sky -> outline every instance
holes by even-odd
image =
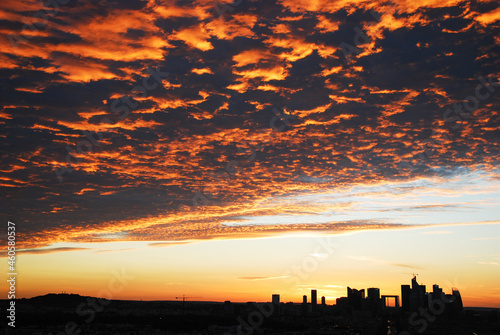
[[[0,3],[0,177],[2,222],[16,222],[17,296],[25,297],[64,292],[118,299],[171,300],[184,294],[194,300],[269,301],[276,292],[285,301],[299,301],[314,288],[331,303],[346,294],[347,286],[357,288],[380,287],[382,294],[400,294],[400,284],[409,284],[413,273],[428,287],[438,283],[449,294],[453,286],[460,290],[465,306],[500,306],[500,149],[500,28],[500,7],[497,1],[425,0],[421,1],[303,0],[252,1],[62,0],[47,2],[6,0]],[[7,246],[7,229],[0,240]]]

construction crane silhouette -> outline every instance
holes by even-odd
[[[202,298],[200,297],[193,297],[187,296],[184,294],[183,293],[182,297],[174,297],[179,300],[180,299],[182,299],[182,306],[183,314],[185,314],[185,305],[186,299],[198,298]]]
[[[419,274],[411,273],[402,273],[405,274],[410,274],[414,277],[415,277]]]

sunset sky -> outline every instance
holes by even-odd
[[[117,299],[172,300],[184,294],[191,300],[270,301],[272,294],[281,294],[281,301],[298,301],[313,288],[331,304],[350,288],[380,287],[382,294],[400,294],[400,284],[409,284],[413,273],[428,289],[437,283],[449,294],[453,286],[459,289],[465,306],[500,306],[500,6],[496,0],[463,1],[447,0],[400,1],[326,0],[225,1],[55,0],[44,2],[4,0],[0,4],[0,73],[1,217],[5,228],[0,241],[7,248],[7,219],[16,223],[17,298],[64,292]],[[108,295],[117,272],[122,274],[121,288]],[[2,269],[8,273],[5,250]],[[2,284],[1,294],[6,297],[7,287]]]

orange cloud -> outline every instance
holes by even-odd
[[[208,41],[209,37],[206,29],[200,25],[184,29],[183,29],[171,35],[171,38],[181,40],[191,47],[199,49],[203,51],[207,51],[214,48],[212,44]]]

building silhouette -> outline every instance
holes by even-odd
[[[347,287],[347,292],[348,304],[355,310],[361,310],[362,306],[362,303],[365,298],[365,291],[363,288],[362,290],[352,289],[349,287]]]
[[[436,283],[432,287],[432,292],[426,292],[426,286],[418,284],[415,276],[414,276],[410,285],[401,285],[401,293],[402,313],[409,313],[418,312],[420,308],[429,309],[434,309],[440,305],[444,306],[444,313],[448,315],[454,315],[463,310],[462,300],[458,289],[452,288],[452,294],[444,294],[443,290]]]
[[[432,297],[432,299],[439,299],[443,293],[442,289],[436,284],[433,285],[433,290],[431,295]]]
[[[278,294],[273,294],[272,297],[272,303],[276,305],[279,305],[280,303],[280,295]]]
[[[276,316],[281,314],[280,303],[280,295],[278,294],[273,294],[272,297],[272,303],[274,307],[273,311],[273,315]]]
[[[307,295],[303,295],[303,299],[301,307],[301,313],[302,315],[306,315],[308,314],[308,310]]]
[[[368,297],[368,303],[370,311],[371,311],[376,314],[380,312],[381,310],[381,302],[380,289],[378,288],[369,288],[367,289]]]
[[[316,312],[317,310],[317,290],[313,289],[312,291],[311,289],[311,300],[312,312]]]
[[[401,300],[403,314],[410,311],[410,304],[411,286],[409,285],[401,285]]]
[[[412,279],[411,289],[410,294],[410,306],[409,311],[412,312],[418,311],[421,307],[424,308],[427,304],[426,287],[427,286],[418,284],[417,280],[415,275]]]

